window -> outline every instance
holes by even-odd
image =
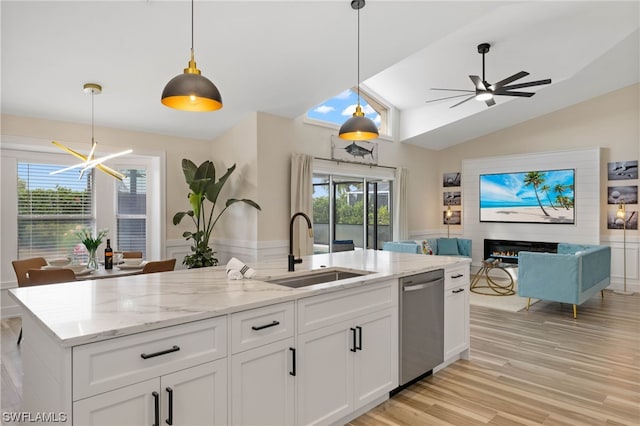
[[[17,162],[17,184],[18,204],[17,227],[18,242],[17,253],[19,259],[40,256],[47,258],[64,254],[76,255],[86,259],[86,253],[74,233],[77,229],[94,226],[95,222],[93,211],[93,172],[86,173],[78,180],[78,169],[56,174],[54,180],[49,173],[64,167],[59,165]]]
[[[354,113],[357,103],[357,88],[352,88],[347,90],[336,96],[314,107],[307,112],[307,118],[317,122],[330,123],[339,127]],[[360,102],[366,117],[370,119],[376,124],[381,135],[390,135],[389,127],[389,108],[366,93],[360,88]]]
[[[118,170],[126,176],[122,182],[117,181],[116,186],[116,223],[117,233],[116,248],[121,251],[139,251],[143,252],[143,257],[146,258],[146,253],[147,203],[147,174],[145,169],[132,168]]]

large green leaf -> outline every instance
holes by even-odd
[[[195,173],[198,168],[192,161],[187,159],[183,159],[182,161],[182,165],[183,173],[185,177],[186,183],[190,186],[195,177]]]
[[[225,184],[230,175],[234,172],[236,166],[234,163],[219,180],[212,185],[209,185],[205,194],[206,198],[215,205],[217,201],[218,196]]]
[[[226,203],[226,207],[230,207],[229,206],[238,202],[243,202],[257,209],[257,210],[261,210],[261,208],[258,204],[253,201],[249,199],[228,199]]]

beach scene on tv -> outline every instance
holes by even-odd
[[[564,170],[552,170],[480,175],[480,222],[508,222],[562,224],[574,224],[575,220],[574,209],[575,170],[571,169]]]

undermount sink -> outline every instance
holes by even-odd
[[[303,274],[288,277],[284,277],[267,280],[264,282],[286,286],[292,288],[299,288],[317,284],[337,281],[366,275],[372,273],[368,271],[352,270],[348,269],[333,268],[327,269],[313,271]]]

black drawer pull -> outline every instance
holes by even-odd
[[[352,331],[353,344],[352,348],[349,350],[352,352],[356,352],[358,348],[356,341],[357,343],[356,329],[354,328],[350,328],[351,333]]]
[[[464,292],[464,289],[463,288],[459,288],[461,289],[453,290],[452,293],[457,293]]]
[[[251,326],[252,330],[256,331],[279,325],[280,324],[279,321],[273,321],[272,323],[259,326]]]
[[[175,352],[179,351],[180,349],[181,348],[176,345],[175,344],[172,348],[150,354],[142,353],[141,356],[143,359],[147,359]]]
[[[168,417],[165,421],[169,426],[173,425],[173,389],[170,387],[166,387],[166,391],[168,395]]]
[[[358,332],[358,346],[356,346],[356,350],[362,350],[362,327],[360,326],[356,326],[356,328]]]
[[[155,392],[151,392],[154,399],[154,418],[155,420],[153,426],[160,426],[160,422],[159,417],[160,417],[159,396],[158,392],[153,391]]]
[[[463,277],[463,274],[459,274],[451,276],[452,279],[455,279]]]

